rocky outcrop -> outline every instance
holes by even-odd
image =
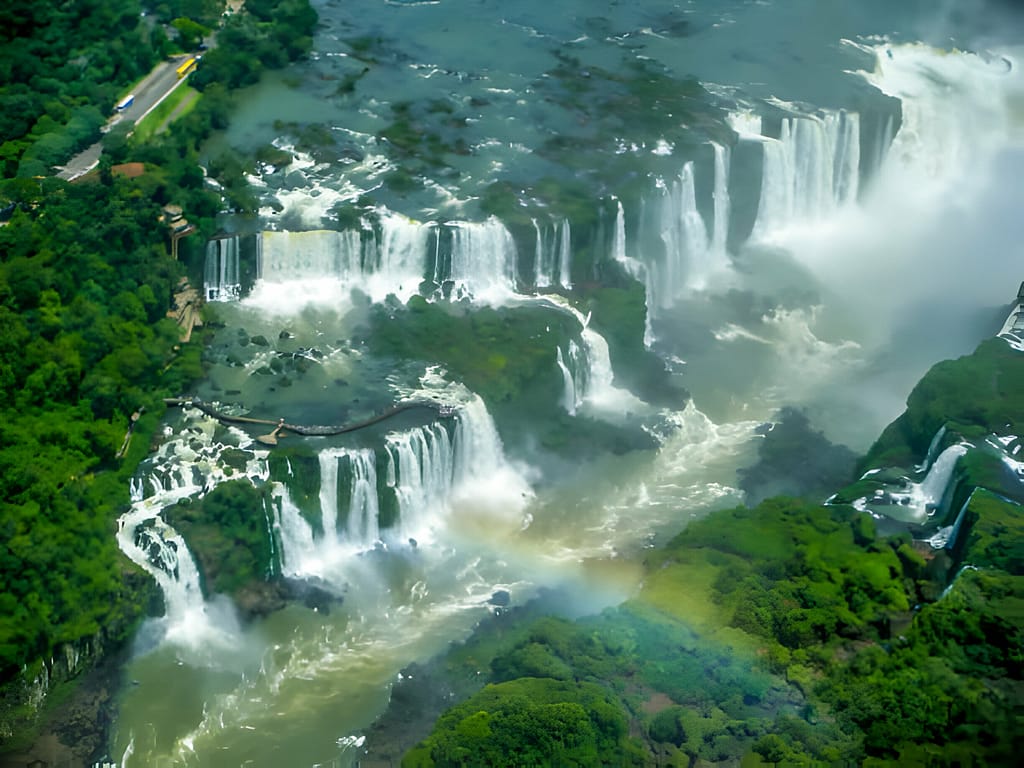
[[[0,768],[22,768],[36,760],[52,766],[87,766],[103,757],[113,719],[113,697],[117,689],[120,671],[134,627],[134,626],[110,626],[87,638],[58,646],[53,655],[24,668],[19,676],[0,687]],[[147,614],[157,614],[162,600],[156,584],[134,572],[126,573],[127,586],[137,595],[139,605],[147,607]]]

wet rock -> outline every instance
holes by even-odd
[[[280,583],[282,590],[291,601],[300,602],[308,608],[328,614],[332,607],[340,605],[343,601],[343,597],[332,591],[326,583],[315,577],[307,579],[301,579],[283,578]]]
[[[221,460],[227,465],[236,469],[241,470],[245,469],[249,460],[253,459],[253,454],[249,451],[233,448],[228,448],[221,452]]]
[[[256,335],[250,338],[250,342],[254,345],[258,346],[265,347],[269,346],[269,343],[265,336],[261,335]]]
[[[263,617],[283,608],[288,604],[288,591],[279,582],[258,582],[254,581],[246,584],[233,595],[235,603],[240,613],[247,618]]]
[[[488,601],[488,604],[501,607],[507,607],[511,601],[510,593],[505,590],[496,590]]]

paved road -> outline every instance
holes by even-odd
[[[187,78],[178,79],[175,68],[188,57],[180,56],[172,60],[159,63],[134,89],[134,103],[121,113],[114,115],[108,122],[104,132],[124,121],[129,121],[133,126],[153,109],[177,87],[183,84]],[[69,161],[58,173],[58,177],[67,180],[73,180],[97,166],[102,150],[101,142],[97,142]]]

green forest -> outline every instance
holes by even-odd
[[[99,638],[110,649],[129,637],[148,606],[152,585],[118,551],[114,534],[118,515],[128,506],[128,482],[163,414],[162,397],[181,394],[202,373],[200,337],[185,345],[169,312],[180,281],[195,273],[219,211],[238,203],[208,188],[200,165],[199,142],[225,124],[232,105],[231,88],[253,81],[266,66],[281,66],[309,50],[316,14],[304,0],[280,4],[250,0],[247,11],[224,19],[222,46],[209,51],[192,84],[203,92],[197,107],[163,133],[140,142],[122,129],[106,133],[99,167],[71,184],[55,177],[56,167],[98,139],[114,103],[159,60],[197,45],[220,22],[225,3],[215,0],[172,0],[151,5],[117,0],[17,0],[7,5],[0,37],[0,500],[0,686],[5,691],[30,679],[59,646]],[[162,206],[180,205],[200,233],[182,242],[180,260],[172,260]],[[4,694],[0,746],[18,731],[19,718],[32,713]],[[117,163],[144,162],[144,174],[130,178],[118,172]],[[252,54],[269,47],[277,52],[253,67]]]

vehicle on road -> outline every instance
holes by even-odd
[[[120,101],[115,107],[115,112],[122,112],[131,106],[134,102],[134,94],[129,94]]]
[[[176,72],[179,79],[184,77],[193,71],[194,71],[197,65],[197,57],[190,57],[177,67]]]

